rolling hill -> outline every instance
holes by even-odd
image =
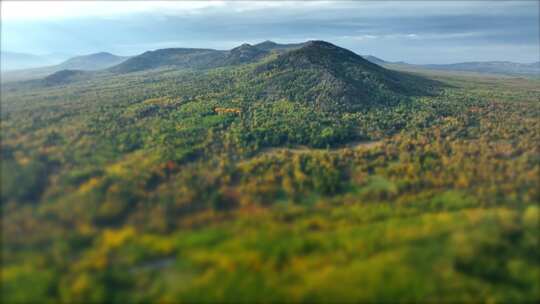
[[[140,55],[131,58],[113,67],[109,68],[109,71],[116,73],[127,73],[147,70],[161,68],[208,68],[217,66],[217,63],[223,60],[226,56],[227,52],[210,49],[186,48],[169,48],[167,49],[161,49],[153,51],[148,51]]]
[[[488,61],[486,62],[466,62],[450,64],[435,64],[421,65],[421,68],[438,70],[457,71],[461,71],[496,74],[521,75],[525,75],[540,76],[540,62],[528,63],[519,63],[504,61]]]
[[[390,68],[405,69],[437,70],[444,71],[469,72],[489,74],[498,74],[514,76],[540,76],[540,62],[526,63],[520,63],[505,61],[487,61],[465,62],[446,64],[410,64],[402,61],[396,62],[387,61],[372,55],[363,55],[364,58],[376,64]]]
[[[254,67],[249,69],[240,80],[250,84],[243,93],[252,98],[275,100],[285,98],[300,101],[309,101],[320,105],[345,104],[375,102],[394,100],[396,96],[427,92],[434,83],[422,78],[399,72],[386,69],[363,58],[353,52],[324,41],[312,41],[296,44],[279,44],[269,41],[254,45],[244,44],[228,51],[222,51],[207,49],[165,49],[143,53],[107,70],[118,73],[127,73],[161,68],[190,69],[200,70],[254,63]],[[276,56],[270,58],[271,53]]]
[[[225,66],[243,64],[254,62],[263,58],[268,55],[268,50],[262,49],[257,47],[246,43],[239,46],[230,50],[227,54],[223,61],[220,62],[216,62],[218,66],[221,65]]]
[[[237,65],[249,63],[253,63],[263,58],[272,53],[282,53],[299,48],[304,45],[303,43],[295,44],[280,44],[270,41],[265,41],[261,43],[253,45],[246,43],[227,51],[210,49],[186,48],[177,48],[161,49],[153,51],[149,51],[129,59],[122,63],[109,69],[109,71],[116,73],[126,73],[135,72],[153,69],[193,69],[198,70]]]
[[[228,67],[218,81],[230,78],[230,83],[235,83],[228,95],[240,96],[244,99],[275,101],[284,99],[311,105],[318,109],[330,110],[345,109],[359,109],[367,105],[396,104],[407,96],[431,94],[437,85],[434,81],[410,74],[384,68],[367,60],[353,52],[324,41],[310,41],[299,44],[282,45],[268,41],[256,45],[244,44],[227,51],[207,49],[185,48],[162,49],[148,52],[135,56],[107,69],[99,71],[84,71],[81,67],[90,68],[90,64],[99,60],[109,63],[117,60],[113,55],[102,53],[89,57],[77,57],[58,66],[66,68],[49,75],[35,84],[48,86],[63,85],[98,77],[105,74],[121,76],[136,72],[141,73],[150,72],[154,73],[160,69],[193,71],[201,81],[211,81],[204,71]]]
[[[89,70],[98,70],[107,68],[121,63],[129,58],[125,56],[119,56],[106,52],[97,53],[81,56],[74,57],[67,60],[54,67],[60,70],[66,69]]]
[[[389,102],[393,101],[399,96],[428,93],[434,84],[432,81],[419,77],[386,69],[368,61],[353,52],[324,41],[309,41],[301,47],[282,54],[270,61],[256,67],[250,87],[252,91],[259,91],[261,95],[273,99],[288,98],[292,100],[312,102],[320,106],[331,107],[337,105],[346,105]]]
[[[121,75],[136,72],[155,71],[160,69],[200,71],[226,67],[234,68],[244,66],[231,80],[237,84],[235,91],[229,93],[253,100],[269,100],[274,101],[284,99],[313,105],[320,109],[362,107],[369,104],[395,104],[405,96],[430,94],[437,83],[424,78],[384,68],[365,59],[353,52],[324,41],[309,41],[304,43],[291,45],[282,45],[268,41],[255,45],[243,44],[228,51],[189,48],[162,49],[144,53],[126,60],[104,71],[117,75]],[[48,86],[65,84],[92,77],[92,73],[84,73],[79,69],[65,69],[46,77],[42,83]],[[73,60],[70,66],[82,66],[81,60]],[[206,77],[203,72],[200,77]]]
[[[305,43],[282,44],[279,44],[275,42],[268,40],[265,41],[254,45],[254,47],[255,47],[262,50],[269,51],[275,51],[275,50],[279,51],[283,51],[296,49],[302,47]]]
[[[57,72],[64,70],[73,70],[92,71],[104,69],[117,65],[129,58],[130,57],[120,56],[105,52],[96,53],[87,55],[73,57],[59,64],[50,66],[28,69],[12,71],[9,71],[2,73],[2,82],[6,82],[21,81],[42,78]]]
[[[39,82],[46,86],[50,86],[63,85],[82,80],[92,77],[91,73],[87,71],[77,70],[64,69],[56,72],[45,77]]]

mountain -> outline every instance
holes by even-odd
[[[179,48],[162,49],[154,51],[145,52],[109,69],[109,71],[116,73],[126,73],[161,68],[192,69],[205,69],[249,63],[256,61],[266,56],[269,52],[248,44],[244,44],[240,46],[227,51],[209,49]]]
[[[540,62],[528,63],[519,63],[504,61],[490,61],[486,62],[466,62],[450,64],[435,64],[421,65],[421,67],[428,69],[458,71],[463,71],[483,73],[503,74],[514,75],[533,75],[540,76]]]
[[[432,81],[405,73],[387,69],[364,58],[351,51],[323,41],[312,41],[296,44],[279,44],[269,40],[255,45],[243,44],[228,51],[197,48],[170,48],[151,51],[129,58],[117,56],[105,52],[72,58],[58,65],[40,69],[28,70],[34,78],[38,75],[45,77],[40,83],[46,86],[66,84],[92,78],[95,74],[88,71],[100,69],[115,74],[121,74],[159,69],[189,69],[200,70],[248,64],[254,64],[242,72],[239,81],[249,85],[241,87],[241,94],[253,100],[272,100],[287,99],[293,101],[313,103],[321,108],[361,106],[368,104],[393,103],[405,95],[428,94],[436,84]],[[366,56],[373,61],[387,62],[372,56]]]
[[[153,51],[148,51],[140,55],[133,57],[118,65],[112,67],[108,70],[115,73],[126,73],[147,70],[151,69],[172,67],[177,68],[196,68],[194,69],[209,68],[219,66],[227,56],[228,51],[221,51],[210,49],[186,48],[170,48],[166,49],[161,49]]]
[[[282,53],[301,47],[304,44],[280,44],[270,41],[265,41],[256,45],[244,44],[227,51],[210,49],[188,48],[172,48],[149,51],[137,56],[133,57],[118,65],[110,68],[109,71],[116,73],[127,73],[162,68],[189,69],[207,69],[255,62],[265,57],[273,52]]]
[[[399,72],[386,69],[363,58],[353,52],[324,41],[309,41],[305,43],[283,45],[270,41],[266,41],[255,45],[243,44],[228,51],[204,49],[172,48],[146,52],[131,58],[107,70],[118,74],[163,68],[186,69],[207,69],[253,63],[254,67],[249,69],[243,81],[248,84],[242,94],[252,99],[289,99],[295,101],[309,101],[324,107],[330,107],[337,104],[344,105],[391,102],[404,95],[424,93],[430,90],[434,83],[422,78]],[[267,57],[273,53],[277,57]]]
[[[94,74],[89,71],[95,71],[104,69],[122,63],[130,57],[119,56],[106,52],[96,53],[87,55],[74,57],[67,60],[58,65],[42,69],[42,71],[49,74],[43,79],[43,83],[48,86],[54,85],[65,84],[89,78]]]
[[[104,69],[121,63],[130,57],[118,56],[105,52],[101,52],[87,55],[73,57],[59,64],[37,68],[12,71],[7,71],[2,74],[2,82],[17,81],[42,78],[62,70],[81,70],[88,71]]]
[[[228,51],[188,48],[172,48],[146,52],[128,59],[106,70],[118,75],[126,73],[168,68],[177,69],[193,69],[197,70],[252,64],[233,78],[240,84],[233,93],[243,96],[250,100],[278,100],[285,99],[296,102],[311,103],[321,109],[330,109],[334,107],[362,107],[368,104],[395,103],[406,95],[429,94],[436,84],[432,81],[416,76],[384,68],[365,59],[351,51],[323,41],[309,41],[305,43],[292,45],[282,45],[269,41],[254,45],[243,44]],[[41,83],[47,86],[64,84],[90,78],[95,74],[88,72],[84,73],[79,69],[67,68],[48,76]],[[62,64],[65,66],[81,66],[84,62],[80,57]],[[110,57],[101,53],[93,57]]]
[[[373,55],[362,55],[365,59],[373,63],[384,66],[405,69],[409,68],[429,70],[442,70],[447,71],[484,73],[491,74],[518,75],[523,75],[540,76],[540,62],[528,63],[519,63],[504,61],[469,62],[465,62],[449,64],[410,64],[402,61],[394,62],[386,61]]]
[[[249,44],[242,44],[241,46],[231,49],[228,53],[224,61],[219,64],[226,65],[234,65],[247,63],[254,62],[268,55],[269,51],[267,50],[256,47]]]
[[[119,56],[106,52],[97,53],[81,56],[74,57],[67,60],[54,67],[60,70],[67,69],[90,70],[98,70],[103,69],[119,64],[130,57]]]
[[[245,77],[244,82],[248,84],[242,94],[252,99],[287,99],[312,102],[328,108],[336,104],[347,105],[384,102],[391,102],[404,95],[427,93],[435,83],[426,79],[395,71],[389,70],[371,62],[348,50],[323,41],[312,41],[296,44],[279,44],[269,40],[253,45],[246,43],[227,51],[208,49],[174,48],[145,52],[107,70],[119,74],[164,68],[179,69],[208,69],[252,63],[256,64]],[[268,57],[272,53],[276,57]]]
[[[327,108],[336,105],[354,105],[370,103],[390,102],[401,96],[425,93],[431,90],[435,83],[426,79],[399,72],[386,69],[363,58],[353,52],[324,41],[309,41],[300,48],[287,52],[270,61],[256,67],[253,77],[249,86],[252,91],[257,92],[266,98],[277,99],[285,98],[298,101],[308,101]]]
[[[289,44],[279,44],[275,42],[268,40],[265,41],[254,45],[256,48],[267,51],[278,50],[289,50],[296,49],[301,47],[305,44],[303,43]]]
[[[42,83],[46,86],[50,86],[66,84],[83,79],[84,76],[88,75],[87,72],[80,70],[62,70],[49,75],[42,79]]]

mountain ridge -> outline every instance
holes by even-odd
[[[521,76],[540,76],[540,62],[524,63],[520,63],[508,61],[471,61],[443,64],[413,64],[401,61],[393,62],[384,60],[378,57],[371,55],[361,55],[366,59],[374,63],[391,68],[393,67],[406,69],[409,68],[427,70],[440,70],[445,71],[468,72]]]
[[[312,105],[321,110],[344,109],[358,109],[369,105],[396,104],[408,96],[430,94],[436,86],[435,82],[421,77],[385,68],[369,61],[349,50],[325,41],[314,40],[292,46],[283,46],[270,42],[264,42],[263,46],[264,50],[250,44],[243,44],[228,51],[221,51],[209,49],[183,48],[172,48],[146,52],[126,60],[119,64],[103,71],[94,72],[69,69],[62,70],[45,77],[39,84],[47,86],[62,85],[91,79],[104,73],[116,77],[128,73],[149,71],[161,68],[168,69],[187,69],[202,70],[227,67],[232,67],[221,71],[232,78],[230,83],[231,95],[243,96],[246,100],[262,100],[269,101],[286,100]],[[204,82],[207,76],[203,72],[199,78]],[[244,68],[235,70],[239,65]]]
[[[59,64],[22,70],[8,71],[2,73],[2,81],[22,81],[43,78],[64,70],[71,70],[94,71],[105,69],[118,64],[130,58],[129,56],[120,56],[112,54],[108,52],[99,52],[85,55],[75,56],[63,61]]]
[[[73,57],[61,63],[57,66],[62,69],[68,69],[91,70],[98,70],[106,68],[111,66],[116,65],[128,59],[128,56],[120,56],[112,54],[108,52],[99,52],[95,53]]]
[[[282,53],[302,47],[306,43],[290,44],[279,44],[268,40],[254,45],[245,43],[229,50],[221,50],[202,48],[171,48],[148,51],[140,55],[135,56],[116,66],[109,68],[108,71],[115,73],[127,73],[160,68],[184,68],[201,70],[242,64],[253,63],[273,53]]]
[[[379,103],[392,103],[405,96],[419,94],[427,94],[435,83],[420,77],[396,71],[386,69],[365,59],[353,52],[324,41],[308,41],[301,47],[282,54],[277,57],[254,68],[253,78],[249,87],[255,91],[259,90],[260,95],[273,99],[291,99],[295,101],[310,101],[323,108],[329,109],[333,107],[353,107]]]

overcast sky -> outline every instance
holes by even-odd
[[[39,54],[55,53],[80,54],[107,51],[122,55],[133,55],[148,50],[170,47],[199,47],[228,49],[246,42],[253,43],[269,40],[285,43],[316,39],[328,41],[361,54],[370,54],[392,61],[406,61],[412,63],[444,63],[469,61],[507,60],[521,62],[539,61],[539,1],[403,1],[399,2],[383,1],[307,1],[297,2],[275,1],[226,1],[194,2],[180,1],[92,2],[88,1],[26,2],[1,0],[2,29],[1,50]]]

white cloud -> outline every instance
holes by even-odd
[[[336,2],[330,1],[317,1],[313,2],[299,1],[210,1],[2,1],[2,20],[41,20],[86,17],[108,17],[123,16],[144,13],[153,13],[167,15],[194,15],[207,13],[219,9],[224,12],[242,13],[252,11],[261,11],[275,9],[281,9],[288,10],[318,8],[329,6],[335,6]]]
[[[86,17],[108,17],[144,13],[161,12],[159,13],[195,14],[203,10],[211,8],[222,7],[226,5],[226,1],[181,1],[177,2],[165,1],[57,1],[2,1],[2,20],[35,20]]]
[[[407,16],[448,14],[459,15],[486,8],[495,14],[525,7],[535,7],[530,1],[496,1],[492,2],[480,1],[333,1],[195,1],[6,1],[2,0],[1,4],[2,8],[1,20],[41,20],[86,17],[111,17],[145,13],[153,13],[167,15],[199,15],[218,11],[224,13],[234,13],[239,14],[252,11],[265,11],[269,13],[276,10],[283,12],[297,12],[307,14],[312,10],[337,10],[354,11],[357,16]]]
[[[32,2],[0,0],[2,28],[2,49],[23,52],[29,51],[45,53],[60,49],[75,53],[85,53],[107,50],[130,54],[156,48],[171,47],[204,47],[227,49],[245,42],[255,43],[268,39],[284,43],[318,39],[327,40],[365,53],[386,54],[389,59],[396,54],[407,60],[418,57],[423,60],[428,47],[451,50],[462,44],[488,48],[495,43],[516,44],[511,50],[517,50],[517,45],[538,45],[538,2],[528,1],[400,1],[234,1],[36,1]],[[507,54],[516,60],[520,58],[537,58],[537,52],[512,53],[509,49]],[[408,46],[417,51],[402,55],[402,48]],[[480,54],[488,59],[488,55],[482,48]],[[451,53],[447,53],[448,58],[457,58]],[[473,56],[463,53],[463,59]]]
[[[375,35],[371,35],[368,34],[364,35],[355,35],[353,36],[347,35],[339,37],[341,39],[347,39],[361,41],[371,39],[375,39],[379,37],[380,36]]]
[[[482,36],[483,32],[456,32],[454,33],[439,33],[427,34],[405,33],[383,34],[375,35],[371,34],[353,35],[347,35],[338,37],[339,39],[360,41],[378,39],[441,39],[449,39],[462,38],[477,37]]]

